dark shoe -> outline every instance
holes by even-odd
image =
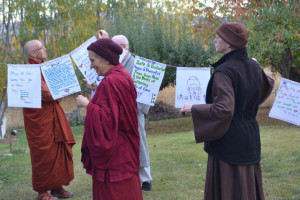
[[[56,199],[58,198],[54,197],[47,192],[43,192],[45,193],[38,193],[38,200],[58,200]]]
[[[150,191],[152,190],[152,185],[150,181],[150,183],[148,182],[143,182],[142,187],[142,191],[147,191],[145,192]]]
[[[68,198],[73,196],[73,193],[65,190],[61,187],[58,188],[54,190],[51,190],[51,195],[55,197],[62,198]]]

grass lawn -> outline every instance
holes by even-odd
[[[157,121],[151,121],[147,123],[148,133],[147,138],[151,161],[151,168],[153,179],[153,190],[143,194],[145,200],[195,200],[203,199],[207,155],[203,150],[203,144],[196,144],[194,140],[191,121],[190,117]],[[264,122],[261,126],[262,154],[262,162],[263,180],[265,196],[267,200],[300,200],[300,128],[283,123],[276,123],[273,125]],[[31,167],[29,151],[24,130],[20,129],[16,140],[12,146],[12,150],[13,156],[2,156],[7,153],[11,152],[8,144],[0,144],[0,200],[28,200],[37,199],[37,193],[32,190],[31,179]],[[91,177],[85,174],[80,161],[80,150],[83,130],[82,126],[72,127],[77,143],[73,149],[75,178],[66,189],[73,191],[75,196],[71,199],[75,200],[92,199],[91,194],[92,194]]]

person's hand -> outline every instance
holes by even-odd
[[[79,106],[83,107],[87,107],[88,103],[89,105],[89,100],[85,97],[81,95],[77,95],[79,96],[76,98],[76,104]]]
[[[95,83],[89,84],[87,80],[85,79],[82,80],[85,81],[87,84],[87,88],[95,91],[97,87]]]
[[[184,116],[186,112],[191,112],[192,105],[190,104],[185,104],[183,108],[181,108],[180,113],[181,116]]]
[[[104,30],[100,30],[99,29],[98,34],[99,39],[102,38],[109,38],[109,34]]]

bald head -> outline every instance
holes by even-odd
[[[46,49],[43,45],[39,40],[30,40],[32,41],[28,41],[24,46],[24,52],[28,58],[41,62],[43,62],[47,57]]]
[[[27,56],[30,57],[30,52],[31,52],[36,49],[40,47],[38,46],[42,43],[38,40],[30,40],[32,41],[28,41],[24,46],[24,51]]]
[[[126,37],[123,35],[117,35],[113,37],[112,40],[123,47],[125,49],[129,51],[129,42],[127,38],[128,37]]]

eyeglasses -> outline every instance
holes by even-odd
[[[30,51],[33,52],[38,51],[45,48],[43,44],[40,48]]]
[[[124,43],[120,43],[119,45],[123,47],[124,47],[124,45],[128,46],[128,44]]]

